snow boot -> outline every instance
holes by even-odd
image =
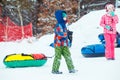
[[[62,74],[62,72],[58,71],[52,71],[53,74]]]
[[[79,70],[75,70],[73,69],[68,71],[70,72],[68,73],[75,73]]]

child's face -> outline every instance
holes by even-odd
[[[67,17],[64,17],[63,20],[66,21],[67,19]]]
[[[114,6],[112,5],[108,5],[107,8],[108,13],[109,12],[114,11]]]

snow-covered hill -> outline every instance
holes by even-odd
[[[4,57],[8,54],[19,53],[28,53],[26,54],[33,53],[43,53],[48,56],[53,56],[54,54],[54,49],[48,45],[53,42],[54,34],[48,35],[46,35],[42,37],[37,41],[35,41],[32,43],[28,43],[28,41],[26,39],[21,42],[1,42],[0,45],[0,80],[120,80],[120,75],[119,77],[120,71],[120,48],[116,48],[115,51],[115,55],[116,59],[113,61],[108,61],[104,58],[106,57],[88,58],[84,58],[81,54],[81,48],[86,45],[100,43],[97,35],[103,32],[103,30],[99,25],[100,20],[101,16],[105,13],[105,10],[101,10],[99,11],[94,11],[82,17],[81,19],[69,26],[69,29],[73,31],[73,44],[71,48],[70,49],[72,56],[73,62],[75,66],[75,68],[79,71],[76,73],[72,74],[68,73],[67,67],[65,62],[63,57],[62,59],[60,69],[60,71],[63,71],[63,73],[64,74],[60,75],[51,74],[51,70],[53,61],[53,57],[52,59],[48,59],[47,63],[44,66],[40,67],[35,67],[17,68],[6,68],[3,63],[3,61]],[[120,23],[118,24],[117,25],[117,29],[120,33]],[[119,16],[120,11],[118,8],[116,11],[120,19],[120,14]]]

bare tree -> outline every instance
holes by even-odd
[[[80,17],[80,4],[82,0],[78,0],[78,20]]]
[[[22,30],[22,38],[24,38],[24,30],[23,26],[28,24],[28,23],[32,22],[34,25],[35,21],[35,17],[33,17],[37,15],[34,15],[35,11],[34,2],[33,0],[12,0],[6,1],[8,0],[3,0],[4,7],[3,8],[3,15],[6,16],[10,17],[12,21],[13,21],[18,25],[22,26],[21,28]]]

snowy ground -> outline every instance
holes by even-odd
[[[51,70],[53,61],[54,58],[50,59],[49,58],[47,62],[44,66],[40,67],[35,67],[17,68],[6,68],[3,62],[4,57],[8,54],[19,53],[28,53],[26,54],[33,53],[43,53],[48,56],[53,56],[54,54],[54,49],[48,45],[53,42],[53,40],[54,34],[44,36],[37,41],[35,41],[32,43],[28,43],[27,40],[23,40],[22,42],[1,42],[0,45],[0,80],[120,80],[120,48],[116,48],[115,51],[115,58],[117,58],[113,61],[108,61],[104,58],[106,57],[88,58],[84,58],[81,54],[81,48],[86,45],[90,44],[94,44],[99,43],[98,34],[103,32],[103,30],[99,25],[100,20],[101,16],[105,13],[105,10],[101,10],[99,11],[94,11],[82,17],[81,19],[69,26],[69,29],[73,31],[73,44],[71,48],[70,49],[75,67],[78,71],[77,73],[73,74],[68,73],[67,67],[65,62],[63,57],[62,59],[60,69],[60,71],[63,71],[63,73],[64,74],[60,75],[51,74]],[[120,10],[117,9],[116,12],[120,19]],[[118,24],[117,25],[117,29],[120,33],[120,23]]]

